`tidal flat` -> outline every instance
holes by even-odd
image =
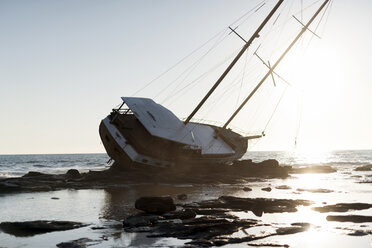
[[[142,179],[138,173],[127,174],[123,181],[110,177],[100,180],[94,171],[87,181],[81,180],[85,172],[79,176],[75,173],[53,174],[51,177],[36,173],[23,173],[29,176],[0,179],[3,191],[0,195],[0,247],[198,247],[202,246],[249,247],[372,247],[372,210],[370,172],[356,168],[363,166],[364,162],[352,163],[329,163],[294,166],[283,165],[286,176],[279,167],[277,175],[264,176],[257,174],[251,177],[243,173],[235,177],[227,173],[217,176],[224,171],[203,171],[204,175],[191,173],[165,180],[169,175],[162,175],[154,179],[148,170]],[[138,199],[149,196],[155,197],[170,196],[175,207],[164,213],[151,213],[135,204]],[[26,230],[9,229],[9,222],[18,226],[27,226]],[[34,188],[32,182],[40,183],[39,187]],[[57,230],[71,226],[74,229]],[[51,187],[43,187],[50,182]],[[189,179],[177,182],[180,178]],[[208,179],[203,184],[203,178]],[[9,188],[14,190],[6,192]]]
[[[67,242],[77,240],[81,247],[185,247],[211,246],[270,247],[280,246],[285,247],[371,247],[371,223],[327,221],[327,216],[336,214],[331,206],[340,203],[358,203],[371,204],[370,197],[372,190],[371,184],[362,184],[351,175],[363,173],[358,171],[348,174],[337,172],[332,173],[294,174],[285,179],[277,178],[254,180],[240,184],[161,184],[141,183],[102,189],[66,189],[42,192],[37,192],[2,194],[0,198],[0,207],[2,211],[0,222],[31,221],[38,220],[75,221],[88,225],[72,230],[50,232],[26,236],[18,236],[12,233],[0,232],[1,247],[60,247]],[[216,235],[220,242],[214,238],[207,240],[195,239],[191,236],[179,237],[175,235],[156,235],[154,225],[148,225],[149,229],[129,229],[123,227],[123,221],[129,217],[143,212],[135,208],[135,201],[142,196],[167,196],[172,197],[178,210],[186,208],[188,204],[194,207],[209,201],[208,209],[224,209],[225,216],[219,217],[214,214],[199,212],[194,219],[206,216],[223,219],[229,222],[236,220],[245,220],[256,221],[255,225],[241,225],[231,233]],[[268,211],[264,209],[260,215],[249,208],[237,208],[230,205],[213,205],[222,197],[238,197],[244,199],[280,199],[305,200],[312,203],[297,206],[289,211]],[[372,216],[372,208],[356,209],[351,208],[344,211],[345,215],[353,214],[357,215]],[[329,205],[331,212],[317,211],[313,208],[320,207],[325,208]],[[302,191],[305,187],[309,189],[326,189],[330,191]],[[178,225],[186,220],[171,220]],[[264,237],[256,239],[247,239],[247,237]],[[271,191],[261,190],[269,186]],[[253,190],[245,191],[246,186]]]

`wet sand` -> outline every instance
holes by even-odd
[[[371,247],[372,240],[370,231],[372,227],[372,222],[359,223],[334,221],[327,220],[328,215],[355,215],[372,216],[372,209],[350,210],[346,212],[316,211],[314,207],[324,207],[341,203],[361,203],[372,204],[370,197],[372,190],[372,185],[368,183],[361,183],[366,177],[367,172],[350,170],[330,173],[310,173],[292,174],[286,178],[267,178],[263,179],[249,178],[243,182],[198,184],[194,183],[174,184],[148,183],[115,184],[110,187],[95,189],[67,189],[39,192],[2,194],[0,198],[0,207],[2,211],[0,222],[15,221],[51,220],[83,222],[87,226],[71,230],[51,232],[25,237],[18,237],[8,233],[0,232],[0,247],[53,247],[64,242],[86,238],[85,243],[91,247],[154,247],[183,246],[193,239],[180,239],[169,237],[148,237],[150,232],[133,232],[125,231],[123,227],[123,220],[141,211],[134,208],[135,200],[143,196],[171,196],[179,206],[190,203],[216,199],[222,196],[229,196],[251,198],[302,199],[314,202],[307,206],[296,206],[297,212],[270,213],[263,212],[262,216],[257,216],[252,210],[230,209],[227,213],[235,216],[240,220],[249,219],[256,220],[261,225],[247,228],[241,228],[228,237],[239,239],[248,235],[263,235],[275,232],[279,229],[289,231],[294,223],[309,223],[309,228],[297,233],[282,235],[277,235],[254,241],[231,244],[227,246],[247,247],[261,245],[277,245],[293,247]],[[271,187],[271,192],[261,189]],[[178,199],[181,194],[187,195]],[[247,190],[248,186],[252,191]]]

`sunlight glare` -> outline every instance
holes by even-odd
[[[300,141],[297,145],[299,149],[314,152],[323,151],[333,149],[334,144],[321,142],[316,138],[324,135],[328,135],[327,124],[331,122],[334,115],[341,111],[339,107],[345,104],[344,100],[347,93],[346,87],[348,82],[339,71],[347,71],[346,60],[336,48],[323,43],[312,44],[312,46],[306,52],[302,52],[295,50],[278,69],[278,73],[292,83],[291,92],[288,96],[291,100],[288,101],[299,106],[301,118],[301,129],[299,133]]]

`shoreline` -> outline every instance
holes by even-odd
[[[346,209],[344,213],[318,212],[312,208],[327,209],[338,203],[359,203],[370,204],[368,196],[372,191],[371,184],[363,184],[357,183],[370,174],[366,171],[360,171],[354,167],[347,171],[343,169],[339,170],[328,166],[301,168],[282,167],[274,162],[267,162],[260,165],[262,176],[249,177],[239,168],[240,174],[235,170],[229,171],[236,176],[231,178],[227,172],[218,178],[223,170],[211,172],[207,170],[205,175],[196,175],[190,177],[189,171],[178,172],[177,176],[166,180],[171,173],[160,173],[132,171],[124,175],[113,169],[101,172],[80,173],[74,170],[61,175],[49,175],[33,172],[21,178],[0,180],[0,183],[12,184],[18,180],[23,181],[15,191],[0,194],[0,208],[5,210],[0,222],[36,221],[40,220],[57,221],[76,221],[88,226],[71,230],[50,232],[27,237],[18,237],[0,230],[0,243],[10,247],[55,247],[60,244],[99,247],[121,246],[119,247],[157,247],[197,247],[203,245],[242,245],[250,247],[264,246],[299,247],[306,245],[317,247],[327,247],[331,246],[348,247],[352,245],[360,247],[369,245],[372,226],[370,222],[360,223],[344,222],[327,220],[328,216],[348,215],[363,216],[372,216],[372,209]],[[143,216],[144,212],[135,208],[136,199],[146,196],[171,196],[177,208],[175,213],[170,212],[155,218],[163,225],[177,225],[178,230],[186,230],[182,223],[188,223],[196,228],[200,225],[230,225],[232,233],[220,238],[209,238],[208,242],[202,242],[195,236],[178,237],[163,230],[163,234],[159,236],[157,223],[126,229],[122,222],[133,216]],[[313,202],[307,206],[297,206],[289,212],[276,212],[277,206],[268,211],[268,202],[280,202],[279,198],[295,202],[305,200]],[[240,199],[262,207],[262,211],[255,208],[237,208],[230,204],[225,206],[225,210],[221,212],[220,199]],[[215,204],[204,210],[200,208],[194,209],[199,214],[184,222],[177,212],[197,206],[206,201],[211,201]],[[273,177],[273,173],[262,173],[273,168],[286,171],[288,175]],[[45,184],[59,182],[50,188],[33,188],[36,182]],[[252,240],[252,235],[270,235],[260,239]],[[256,164],[245,165],[251,173]],[[320,237],[327,237],[327,242],[322,243]],[[248,225],[249,220],[256,221]],[[257,205],[260,198],[263,202]],[[306,239],[309,235],[314,238]]]

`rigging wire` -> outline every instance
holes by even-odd
[[[185,87],[184,86],[181,90],[177,91],[175,95],[179,93],[181,91],[194,83],[195,83],[196,80],[195,80],[189,84]],[[159,77],[153,80],[154,81],[161,77],[162,76],[164,75],[160,75]],[[273,114],[275,113],[276,109],[279,104],[278,102],[278,104],[275,109]],[[174,68],[170,68],[169,70],[163,73],[164,74],[170,70]],[[208,43],[212,40],[214,39],[209,39],[207,43]],[[180,62],[175,65],[174,67],[182,62],[181,60]],[[190,56],[187,56],[183,58],[185,58],[185,59]],[[243,79],[244,77],[244,73],[246,72],[243,72]],[[272,115],[269,121],[269,123],[271,119],[273,115]],[[200,47],[202,47],[207,44],[202,44],[204,45]],[[169,99],[165,99],[166,102]],[[266,130],[266,128],[268,124],[267,124],[265,128]],[[216,36],[212,37],[215,38],[216,38]],[[279,102],[281,101],[281,97]],[[204,73],[202,76],[205,75]],[[279,18],[279,17],[280,16],[276,17]],[[202,56],[201,60],[203,58]],[[196,50],[198,50],[197,48]],[[150,83],[152,83],[151,81]],[[190,55],[191,57],[191,54]],[[200,77],[199,78],[200,80]],[[174,98],[174,95],[173,96]]]
[[[283,34],[284,30],[288,23],[289,22],[285,22],[281,27],[279,31],[279,35],[277,37],[275,44],[278,44]],[[289,5],[286,15],[285,13],[285,17],[288,17],[293,7],[294,2],[292,1],[293,2]],[[279,50],[278,49],[277,47],[273,47],[270,54],[270,57],[272,57],[275,51]]]
[[[260,10],[266,3],[265,2],[267,1],[262,1],[253,8],[247,12],[246,13],[231,24],[229,25],[231,26],[240,21],[240,22],[237,27],[238,27],[247,21],[252,15]],[[166,99],[164,99],[162,103],[166,101],[168,97],[173,97],[176,89],[185,81],[187,77],[185,77],[175,88],[168,96]],[[224,40],[227,36],[227,34],[224,38],[223,36],[222,39],[220,41],[216,42],[215,46],[212,47],[202,58],[203,58],[212,50]],[[182,88],[181,90],[176,92],[176,93],[180,93],[182,90],[183,89],[188,87],[190,85],[186,85],[188,86]],[[197,67],[195,66],[193,69],[194,69]],[[191,74],[191,72],[190,72],[187,74]],[[228,30],[227,28],[224,30]],[[199,61],[201,60],[200,58]]]
[[[225,30],[219,38],[214,44],[211,48],[208,49],[206,53],[205,53],[195,62],[185,70],[182,74],[183,74],[188,70],[189,70],[185,77],[179,82],[176,86],[165,98],[162,102],[163,102],[168,98],[172,96],[180,85],[184,82],[193,71],[201,62],[208,54],[220,44],[221,44],[223,40],[228,36],[224,34],[229,30],[226,28]],[[159,95],[161,93],[166,89],[170,87],[169,86],[177,81],[183,75],[181,75],[169,83],[163,90],[163,91],[160,91],[155,97]]]
[[[176,67],[192,55],[198,51],[211,41],[226,31],[226,27],[224,29],[220,31],[205,42],[201,45],[182,58],[177,62],[150,81],[131,95],[132,96],[134,96],[148,87],[163,76]],[[266,0],[264,0],[245,13],[240,17],[231,23],[231,25],[233,25],[243,18],[248,15],[246,19],[250,17],[252,14],[252,12],[254,13],[258,11],[257,7],[261,8],[260,5],[265,4]],[[252,11],[256,10],[255,12]]]
[[[272,113],[270,117],[263,130],[263,132],[264,134],[268,126],[276,112],[288,88],[288,85],[286,85],[286,86],[279,99],[279,100],[276,105],[273,112]]]
[[[228,93],[229,93],[234,90],[235,90],[235,86],[239,85],[240,83],[239,78],[241,77],[239,73],[232,81],[231,79],[231,83],[227,85],[223,88],[221,89],[222,93],[219,95],[215,96],[216,99],[210,103],[211,106],[205,112],[205,114],[203,111],[203,117],[201,118],[206,118],[207,115],[214,109],[217,104],[223,100],[227,102],[229,102],[223,97]],[[249,67],[250,71],[254,71],[259,67],[257,64],[253,66],[250,69]],[[254,56],[252,54],[249,60],[250,62]],[[244,71],[243,71],[243,72],[247,73]]]
[[[219,32],[211,38],[209,39],[201,45],[185,56],[184,57],[169,68],[150,81],[145,85],[134,93],[131,95],[133,96],[137,94],[142,91],[156,81],[180,64],[192,55],[202,48],[211,41],[217,37],[222,33],[225,32],[225,29]]]
[[[320,19],[314,31],[315,34],[316,32],[317,31],[319,27],[322,22],[323,19],[329,8],[331,2],[328,2],[328,3],[323,13],[322,14]],[[307,47],[309,47],[313,39],[313,36],[311,36],[308,44]],[[323,24],[326,25],[326,24],[327,23]]]
[[[162,102],[162,104],[172,99],[172,100],[169,104],[170,106],[173,102],[175,97],[176,96],[184,90],[188,88],[188,90],[190,90],[190,86],[194,85],[205,77],[210,73],[215,70],[219,67],[225,63],[233,57],[234,57],[237,51],[236,49],[235,51],[228,56],[219,63],[210,69],[206,72],[202,74],[198,77],[193,80],[185,86],[176,92],[170,97]]]
[[[329,11],[328,12],[326,18],[324,27],[321,33],[323,35],[325,31],[325,29],[327,25],[326,25],[328,22],[329,17],[332,9],[333,3],[334,1],[331,0],[330,3]]]
[[[275,113],[288,87],[288,85],[287,85],[280,98],[275,108],[266,125],[264,129],[264,133],[265,132]],[[301,19],[303,14],[303,12],[302,14],[303,10],[303,1],[301,0]],[[301,123],[301,122],[300,120],[298,125],[299,125],[297,129],[298,130],[299,130]],[[325,14],[325,12],[324,12],[322,17],[319,23],[320,23],[323,18],[323,17]],[[296,139],[297,139],[297,136],[298,132],[297,130]],[[320,24],[318,24],[317,29],[319,25]]]
[[[238,93],[237,102],[236,100],[235,108],[237,108],[240,100],[240,93],[241,93],[244,80],[245,72],[247,64],[248,53],[246,53],[245,56],[245,58],[243,70],[242,74],[241,81]],[[249,58],[251,59],[250,60],[254,57],[253,56]]]
[[[179,90],[175,92],[173,91],[174,94],[169,97],[170,98],[165,99],[164,99],[162,103],[164,103],[168,101],[171,98],[174,98],[174,96],[182,92],[182,91],[197,82],[194,79],[193,81],[184,87]],[[259,4],[255,6],[256,7],[252,9],[246,13],[240,18],[238,18],[235,22],[231,23],[234,24],[238,22],[240,20],[242,20],[239,25],[240,25],[246,21],[252,14],[250,15],[247,14],[251,13],[258,5],[260,8]],[[318,0],[306,8],[306,9],[310,7],[316,3],[320,1],[321,0]],[[292,18],[290,18],[284,23],[286,24]],[[246,18],[244,19],[242,18],[246,16]],[[264,35],[266,36],[265,38],[269,35]],[[216,36],[212,37],[215,38],[216,38]],[[264,1],[261,2],[261,3],[262,4]],[[212,39],[208,40],[211,41],[211,40]],[[256,11],[258,10],[257,8]],[[226,30],[225,28],[224,31]],[[282,26],[281,24],[280,26]],[[204,75],[203,73],[202,75]],[[177,86],[178,88],[178,85]]]
[[[294,146],[294,150],[296,150],[297,146],[298,139],[302,122],[303,108],[303,104],[302,97],[299,96],[298,99],[298,116],[298,122],[295,135]],[[314,33],[317,31],[324,17],[326,16],[326,20],[324,23],[324,27],[326,26],[331,8],[333,3],[333,1],[330,1],[327,5],[325,10],[322,15],[314,31]],[[308,50],[313,38],[313,36],[311,36],[308,44],[306,50]],[[304,92],[299,92],[302,93]],[[326,14],[327,12],[327,16]]]
[[[301,22],[303,22],[303,0],[301,0]]]
[[[257,126],[261,126],[261,122],[265,119],[265,113],[267,113],[268,106],[271,106],[273,101],[275,92],[271,90],[272,86],[268,84],[264,84],[266,85],[263,85],[260,93],[257,93],[262,95],[261,99],[268,99],[268,101],[264,101],[263,103],[258,105],[254,110],[250,116],[251,116],[250,120],[252,120],[249,124],[249,128],[255,130]]]
[[[241,20],[248,15],[249,15],[246,19],[245,19],[239,24],[238,25],[238,26],[245,22],[248,17],[249,19],[250,15],[249,14],[255,13],[257,12],[266,4],[267,0],[263,0],[265,1],[262,1],[256,5],[251,9],[244,14],[240,17],[231,23],[230,26],[234,25],[240,21]]]
[[[299,101],[298,107],[299,105],[298,112],[299,112],[298,115],[299,115],[298,120],[298,124],[296,129],[294,145],[294,151],[297,147],[297,142],[300,130],[300,129],[302,122],[303,106],[303,97],[298,97],[298,103]]]
[[[283,29],[286,25],[288,22],[292,21],[293,17],[292,16],[290,17],[286,17],[288,18],[280,25],[276,26],[276,28],[273,28],[265,34],[261,35],[262,44],[263,42],[268,36],[268,35],[278,30],[279,29]],[[305,11],[312,7],[316,4],[323,0],[316,0],[316,1],[312,3],[306,7],[301,9],[301,10],[294,13],[293,15],[296,15],[301,13],[301,11]],[[288,13],[287,11],[287,16],[288,16],[289,11]],[[284,6],[283,10],[285,8]]]
[[[274,110],[265,126],[263,133],[265,132],[268,126],[276,112],[283,98],[288,87],[288,85],[286,85],[286,87],[281,96],[279,100],[276,105]],[[296,142],[301,122],[301,118],[300,118],[296,134],[295,142]],[[303,10],[303,4],[302,0],[301,1],[301,18],[302,20]],[[241,91],[242,83],[242,82],[244,78],[245,70],[243,70],[242,80],[240,85],[240,89]],[[324,12],[321,19],[321,20],[320,20],[316,29],[317,29],[324,16],[325,14]],[[240,98],[240,90],[239,92],[238,99]],[[226,90],[223,94],[223,95],[226,94],[227,91]],[[232,85],[231,87],[230,90],[233,89]],[[280,17],[278,15],[277,19]],[[274,25],[275,23],[277,20],[275,20]],[[328,8],[329,4],[327,7]],[[283,26],[283,28],[282,31],[284,28]],[[302,114],[302,109],[301,112]],[[219,99],[221,99],[220,97]],[[245,64],[246,66],[246,63]]]

